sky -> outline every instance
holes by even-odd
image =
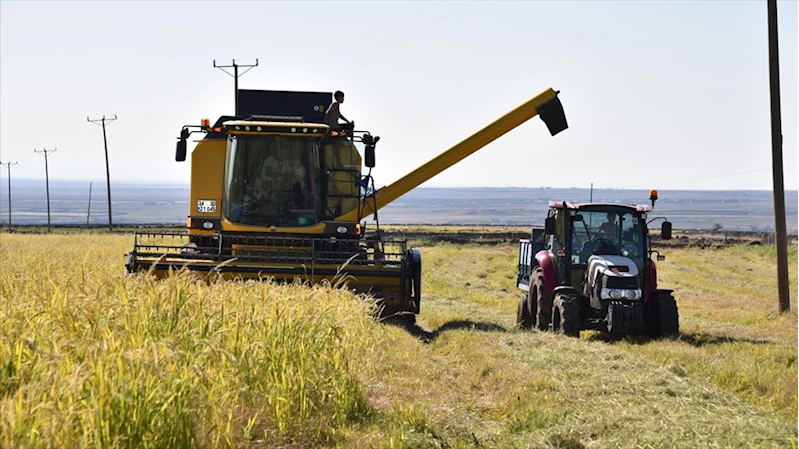
[[[260,64],[240,78],[240,89],[345,91],[344,115],[380,138],[373,174],[379,186],[394,181],[547,88],[558,89],[571,128],[552,138],[539,118],[527,122],[426,183],[424,187],[568,187],[725,190],[772,189],[767,22],[765,1],[662,1],[276,2],[45,2],[0,0],[0,162],[17,161],[12,178],[44,178],[44,161],[33,149],[58,149],[49,159],[50,180],[105,180],[102,129],[86,120],[118,116],[107,128],[112,188],[114,182],[189,184],[191,162],[174,162],[175,141],[182,126],[233,113],[233,78],[213,67],[213,63]],[[778,2],[783,144],[786,190],[799,188],[797,147],[798,13],[796,0]]]

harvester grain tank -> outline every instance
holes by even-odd
[[[412,317],[420,312],[421,286],[421,254],[417,248],[409,248],[406,241],[384,239],[379,229],[378,210],[538,114],[554,136],[568,127],[557,92],[549,88],[390,185],[377,189],[370,171],[375,165],[375,149],[380,137],[354,127],[333,131],[324,123],[324,112],[332,97],[331,93],[240,90],[239,117],[221,116],[213,125],[205,119],[200,126],[184,125],[177,144],[176,161],[185,161],[189,136],[194,133],[205,133],[192,152],[190,207],[186,233],[135,233],[133,250],[127,255],[126,272],[148,271],[160,277],[182,268],[201,273],[217,273],[225,278],[273,278],[279,281],[301,280],[311,282],[346,280],[352,290],[371,294],[381,302],[384,315],[402,313]],[[362,220],[373,215],[377,226],[369,231]]]
[[[671,239],[671,223],[662,217],[647,219],[658,197],[655,189],[649,194],[653,206],[550,201],[544,229],[533,229],[531,239],[520,240],[517,285],[524,293],[520,299],[517,310],[517,323],[520,327],[554,331],[578,338],[581,330],[590,329],[613,334],[643,334],[672,337],[679,334],[678,309],[671,290],[658,288],[657,270],[653,255],[660,261],[666,258],[652,248],[648,228],[649,223],[662,218],[661,239]]]

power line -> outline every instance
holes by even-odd
[[[11,230],[12,226],[11,191],[11,167],[16,165],[19,163],[16,161],[14,162],[5,162],[7,163],[0,162],[0,165],[6,165],[8,172],[8,214],[9,218],[8,223],[8,229]]]
[[[110,173],[109,164],[107,143],[106,132],[106,122],[110,123],[118,119],[117,118],[116,113],[113,119],[108,119],[104,116],[100,119],[91,120],[88,116],[86,121],[96,124],[100,122],[103,130],[103,134],[105,153],[105,157],[107,177],[107,187],[108,209],[109,227],[109,231],[111,231],[113,226],[112,219],[111,193],[110,184]]]
[[[213,66],[221,70],[234,78],[235,117],[239,115],[238,86],[238,81],[239,77],[243,75],[253,68],[258,66],[258,59],[257,57],[254,65],[240,65],[235,62],[235,59],[232,60],[232,65],[223,66],[215,64],[217,63],[213,59]],[[246,67],[247,69],[239,75],[239,67]],[[225,68],[234,68],[234,73],[231,73],[225,70]]]
[[[370,33],[350,41],[343,45],[344,48],[352,44],[356,43],[380,33],[391,29],[397,26],[402,24],[406,24],[409,20],[414,18],[438,6],[439,4],[444,3],[443,0],[435,3],[431,6],[420,11],[412,15],[399,20],[391,25],[384,27],[378,29]]]
[[[366,46],[355,49],[354,51],[360,51],[383,46],[387,44],[392,45],[398,42],[389,43],[392,41],[406,36],[430,25],[452,15],[453,14],[475,3],[478,0],[475,0],[465,5],[450,11],[428,22],[392,37],[385,40],[374,43],[368,44]]]
[[[48,232],[51,232],[51,220],[50,207],[49,184],[48,154],[56,153],[57,149],[56,147],[54,150],[48,151],[46,148],[40,151],[35,149],[34,150],[35,153],[43,155],[45,160],[46,182],[47,206]]]
[[[676,184],[688,182],[697,181],[727,177],[735,176],[770,170],[769,168],[763,168],[759,169],[751,170],[746,171],[716,175],[697,178],[679,180],[677,181],[670,181],[671,184]],[[637,184],[635,185],[631,185],[616,187],[614,188],[620,189],[624,189],[643,188],[646,186],[642,184]]]
[[[442,29],[461,21],[475,14],[483,11],[493,6],[501,0],[496,0],[484,7],[476,10],[470,13],[460,17],[452,21],[445,23],[438,27],[426,30],[416,35],[412,35],[406,39],[388,44],[386,47],[389,47],[421,37],[428,33]],[[466,6],[470,6],[470,4]],[[465,7],[460,9],[464,9]]]

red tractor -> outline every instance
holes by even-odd
[[[519,303],[516,323],[523,328],[553,331],[576,337],[581,330],[589,329],[616,334],[644,334],[656,337],[673,337],[679,334],[678,309],[671,290],[658,289],[656,264],[652,259],[652,254],[657,254],[657,261],[666,259],[652,248],[648,232],[647,216],[657,199],[657,191],[651,191],[652,206],[586,203],[550,202],[544,230],[534,229],[530,240],[520,240],[517,287],[525,292]],[[671,223],[664,219],[661,230],[661,239],[671,239]]]

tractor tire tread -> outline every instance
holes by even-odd
[[[529,308],[527,303],[528,299],[528,295],[523,295],[520,299],[517,310],[516,325],[521,329],[531,329],[533,325],[529,311]]]
[[[557,294],[553,303],[553,311],[558,308],[560,323],[555,324],[559,333],[569,336],[579,338],[582,325],[581,319],[580,308],[577,298],[566,294]]]
[[[546,283],[543,272],[540,266],[535,268],[532,277],[530,296],[535,295],[535,302],[532,297],[529,300],[529,307],[535,307],[535,309],[531,309],[531,320],[534,320],[536,329],[543,331],[549,330],[552,313],[552,298],[549,297]]]

